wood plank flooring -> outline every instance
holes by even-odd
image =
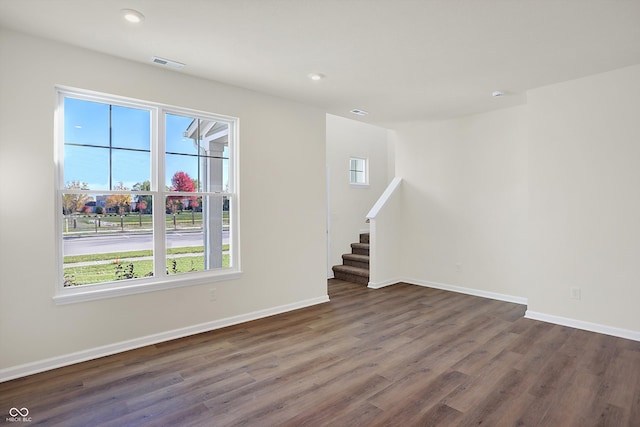
[[[29,408],[32,425],[69,426],[509,426],[640,426],[640,343],[522,318],[525,306],[404,284],[373,290],[348,282],[329,280],[331,302],[272,317],[106,357],[0,384],[0,424],[19,425],[7,422],[9,407]]]

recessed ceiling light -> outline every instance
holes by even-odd
[[[365,116],[369,114],[367,111],[359,109],[352,109],[350,112],[357,115],[361,116]]]
[[[506,94],[502,91],[498,90],[497,91],[493,91],[491,95],[493,97],[501,97],[505,95]]]
[[[140,12],[136,10],[132,9],[122,9],[121,12],[125,20],[132,23],[138,23],[142,22],[145,18],[144,15]]]
[[[313,81],[319,81],[323,80],[326,76],[324,74],[318,73],[312,73],[308,75],[308,78],[312,80]]]

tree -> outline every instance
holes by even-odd
[[[182,171],[177,171],[172,178],[172,187],[174,191],[187,192],[195,192],[194,182],[187,173]]]
[[[108,196],[106,200],[105,205],[107,209],[114,209],[116,212],[121,214],[128,211],[130,209],[131,199],[131,195],[127,194],[113,194]],[[121,182],[115,186],[114,185],[114,190],[120,190],[125,191],[129,189]]]
[[[84,207],[87,202],[92,200],[91,196],[87,194],[68,193],[64,193],[62,198],[63,208],[63,214],[67,215],[75,212],[82,211]],[[78,190],[89,190],[87,182],[71,181],[65,185],[65,189]]]
[[[192,219],[192,224],[195,224],[195,212],[196,210],[200,205],[201,198],[194,198],[194,200],[192,200],[191,199],[190,204]]]
[[[178,171],[172,176],[172,186],[169,191],[182,192],[195,192],[194,182],[186,172]],[[172,212],[183,209],[185,204],[190,205],[193,203],[197,203],[197,196],[168,196],[167,201],[167,208]]]
[[[139,226],[142,227],[142,211],[146,209],[146,202],[143,200],[142,200],[137,203],[136,207],[138,211],[139,215]]]
[[[135,198],[136,204],[136,208],[140,213],[140,210],[149,210],[150,214],[152,211],[152,195],[136,195]],[[132,189],[133,191],[148,192],[152,189],[151,188],[150,181],[143,181],[145,182],[135,184]]]

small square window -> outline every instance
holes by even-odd
[[[368,181],[367,160],[360,158],[350,158],[350,183],[357,185],[367,185]]]

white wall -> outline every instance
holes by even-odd
[[[342,264],[341,254],[351,252],[350,244],[357,241],[361,231],[368,231],[369,227],[366,222],[366,215],[386,187],[390,179],[388,175],[388,141],[386,129],[360,122],[332,115],[327,115],[327,139],[326,143],[328,172],[329,176],[330,265]],[[364,187],[352,186],[349,182],[349,157],[367,158],[369,162],[369,186]]]
[[[533,90],[528,95],[531,128],[529,137],[530,165],[531,274],[529,284],[529,311],[636,331],[640,337],[640,139],[640,65]],[[581,288],[581,300],[569,299],[571,286]]]
[[[18,366],[165,332],[284,306],[288,307],[326,299],[326,259],[325,112],[310,107],[249,91],[195,78],[149,65],[135,63],[0,29],[0,176],[2,201],[0,209],[0,373]],[[56,281],[53,140],[54,88],[56,84],[64,85],[240,117],[240,191],[241,251],[243,274],[241,279],[216,283],[218,301],[210,302],[207,296],[210,285],[188,287],[90,302],[56,306],[51,299]]]
[[[640,199],[638,188],[640,181],[640,127],[637,120],[640,107],[640,65],[532,90],[527,93],[527,105],[446,121],[397,124],[396,174],[404,178],[401,203],[405,260],[404,277],[418,284],[442,285],[485,293],[526,298],[529,304],[526,316],[640,340],[640,317],[638,309],[640,298]],[[571,288],[580,288],[580,300],[571,298]],[[461,263],[461,271],[456,271],[456,263]]]
[[[528,266],[526,262],[527,200],[527,151],[526,140],[527,124],[526,107],[521,106],[447,121],[405,123],[396,126],[396,175],[403,177],[403,191],[402,218],[405,261],[404,277],[423,284],[427,282],[454,287],[470,288],[484,292],[519,298],[526,297],[525,277]]]

